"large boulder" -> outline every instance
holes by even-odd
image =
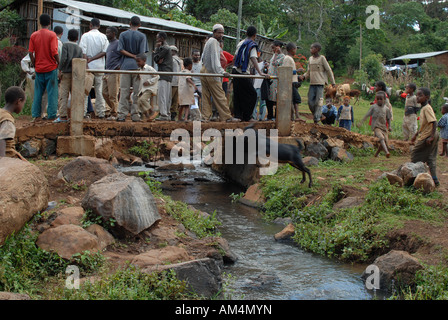
[[[57,227],[61,225],[72,224],[81,226],[81,221],[84,215],[84,211],[82,207],[66,207],[68,208],[61,209],[58,213],[57,217],[51,222],[50,226],[53,227]]]
[[[65,180],[69,183],[82,183],[88,186],[106,176],[118,172],[108,161],[104,159],[100,159],[92,157],[85,156],[81,156],[71,161],[63,167],[60,173]]]
[[[373,265],[377,266],[379,270],[379,288],[383,290],[392,290],[392,285],[405,287],[414,285],[415,275],[417,271],[423,268],[416,258],[412,257],[409,253],[405,251],[391,250],[390,252],[377,258],[373,263]],[[364,272],[361,278],[366,279],[371,275]]]
[[[93,224],[86,228],[85,230],[90,233],[94,235],[98,238],[98,242],[100,250],[104,249],[115,242],[115,240],[113,236],[105,229],[101,226],[97,224]]]
[[[434,191],[436,187],[434,181],[432,177],[429,173],[419,173],[415,179],[413,184],[414,188],[418,189],[423,191],[423,193],[430,193]]]
[[[210,298],[219,293],[222,287],[222,283],[221,270],[215,260],[210,258],[206,258],[169,265],[158,265],[154,267],[145,268],[141,271],[150,273],[155,271],[172,270],[176,273],[176,277],[180,280],[186,281],[189,290],[199,295]]]
[[[102,217],[104,221],[115,220],[118,226],[111,229],[112,233],[118,236],[122,236],[129,233],[136,235],[153,225],[157,221],[161,219],[153,196],[147,184],[139,177],[128,176],[122,173],[115,173],[105,177],[91,185],[82,201],[82,205],[85,210],[90,209],[93,213]],[[121,232],[126,230],[125,234]]]
[[[37,245],[43,250],[56,252],[59,256],[65,259],[70,259],[74,254],[86,251],[92,252],[96,252],[100,250],[98,239],[96,236],[90,233],[79,226],[69,224],[67,225],[62,225],[55,228],[51,228],[40,234],[36,242]]]
[[[401,177],[405,186],[409,186],[413,185],[415,178],[421,173],[427,173],[429,170],[428,166],[424,163],[422,162],[412,163],[411,161],[400,166],[397,172],[397,175]]]
[[[2,245],[7,237],[13,233],[19,231],[34,215],[34,214],[47,208],[49,197],[49,187],[48,182],[44,174],[40,171],[38,167],[28,162],[17,159],[2,157],[0,160],[0,245]]]

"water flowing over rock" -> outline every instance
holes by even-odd
[[[138,234],[151,226],[157,221],[161,219],[153,196],[147,184],[140,178],[126,175],[122,173],[116,173],[107,176],[92,184],[89,188],[81,204],[85,210],[90,209],[95,214],[103,217],[106,222],[111,219],[115,220],[119,227],[134,235]],[[122,230],[115,227],[111,230],[113,234],[120,234]]]
[[[88,186],[106,176],[118,172],[107,160],[91,157],[85,156],[81,156],[71,161],[63,167],[60,173],[65,180],[70,183],[84,183]]]
[[[0,160],[0,245],[2,245],[7,237],[11,234],[20,230],[34,215],[34,214],[47,208],[49,197],[49,187],[47,179],[38,167],[28,162],[17,159],[2,157]]]

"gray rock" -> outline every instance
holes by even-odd
[[[160,266],[142,269],[142,271],[150,273],[156,271],[168,270],[173,270],[179,280],[185,280],[190,291],[207,298],[210,298],[216,295],[222,288],[222,282],[221,271],[216,261],[210,258],[206,258],[170,265]]]
[[[349,152],[342,148],[336,147],[335,147],[331,149],[331,158],[333,161],[346,162],[350,162],[354,160],[354,156]]]
[[[116,173],[107,176],[96,182],[91,185],[82,201],[82,205],[85,210],[90,209],[93,213],[103,217],[105,221],[113,218],[120,228],[112,228],[117,234],[121,234],[122,229],[135,235],[148,228],[161,218],[158,211],[155,200],[147,184],[140,178],[126,175],[122,173]]]
[[[21,146],[20,152],[22,156],[27,158],[36,157],[38,156],[41,149],[42,143],[42,141],[34,139],[27,141]]]
[[[416,258],[412,257],[409,253],[405,251],[391,250],[390,252],[377,258],[377,259],[372,263],[378,267],[380,273],[379,284],[379,289],[384,290],[392,290],[392,284],[405,287],[414,285],[415,275],[417,271],[423,268]],[[372,274],[367,274],[365,270],[361,276],[365,280]]]
[[[397,170],[397,175],[401,177],[405,186],[411,186],[414,182],[415,178],[421,173],[427,173],[429,170],[428,166],[425,163],[421,162],[414,163],[410,162],[407,162],[399,167],[398,172]]]
[[[319,163],[319,159],[316,158],[311,156],[307,156],[302,159],[304,164],[308,167],[313,166],[317,166]]]
[[[47,157],[56,153],[56,141],[54,140],[46,139],[46,138],[42,140],[42,143],[41,152],[43,156]]]
[[[319,159],[325,160],[328,156],[329,153],[326,147],[322,144],[317,142],[318,143],[311,143],[306,146],[305,154]]]

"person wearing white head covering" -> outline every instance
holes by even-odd
[[[230,112],[224,90],[222,88],[222,77],[201,77],[202,93],[202,113],[204,121],[208,121],[212,115],[212,111],[211,98],[213,101],[219,114],[220,120],[231,122],[240,121],[239,119],[233,118]],[[229,75],[222,67],[220,62],[221,50],[219,41],[224,37],[224,27],[220,24],[213,25],[213,36],[206,42],[202,56],[202,66],[201,73],[207,73],[222,74],[228,77]]]
[[[179,80],[179,76],[173,76],[171,84],[171,91],[172,95],[170,111],[171,115],[171,120],[175,120],[178,110],[179,105],[178,86]],[[183,61],[179,58],[178,53],[178,49],[176,46],[172,45],[173,46],[170,46],[173,59],[173,72],[180,72],[184,69],[183,65]]]

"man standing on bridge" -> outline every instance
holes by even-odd
[[[221,77],[201,77],[202,91],[202,112],[204,121],[208,121],[212,115],[211,99],[213,98],[213,101],[218,111],[219,115],[221,121],[234,122],[240,121],[241,119],[233,118],[230,112],[224,90],[223,91]],[[217,23],[213,28],[213,36],[206,42],[202,57],[202,65],[201,73],[208,73],[221,74],[229,78],[229,74],[222,68],[220,60],[221,54],[221,50],[219,41],[223,38],[224,32],[224,27]]]
[[[132,16],[130,23],[130,29],[124,32],[119,35],[118,51],[124,56],[120,69],[123,70],[138,70],[138,66],[136,60],[138,54],[149,52],[146,35],[139,31],[138,30],[141,24],[140,18],[137,16]],[[138,74],[122,74],[120,78],[120,96],[118,108],[118,116],[117,121],[124,122],[128,114],[131,113],[131,119],[135,122],[141,121],[138,111],[137,98],[138,98],[136,94],[132,96],[132,107],[129,106],[130,88],[140,88],[140,78]]]

